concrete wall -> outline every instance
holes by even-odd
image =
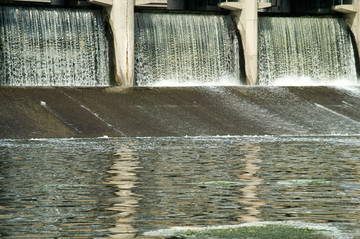
[[[271,5],[271,8],[267,9],[267,12],[273,12],[290,13],[291,9],[291,1],[287,0],[272,0],[270,1]]]
[[[168,0],[167,8],[171,10],[175,9],[178,10],[185,10],[186,8],[186,1],[182,0]]]

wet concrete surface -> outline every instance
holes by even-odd
[[[245,86],[239,87],[139,88],[124,89],[116,87],[106,88],[42,88],[0,87],[0,138],[47,138],[70,137],[133,136],[178,136],[235,135],[275,135],[346,134],[358,134],[360,130],[360,87],[355,86],[346,88],[326,87],[276,87]]]

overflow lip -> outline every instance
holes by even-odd
[[[61,9],[101,9],[99,10],[104,9],[100,6],[92,4],[78,5],[67,4],[61,5],[51,5],[51,3],[45,2],[27,2],[15,1],[17,2],[11,1],[0,2],[0,7],[17,7],[36,8],[42,8]]]
[[[163,8],[147,7],[135,6],[135,12],[142,13],[158,13],[177,14],[189,14],[200,15],[198,14],[207,15],[226,15],[230,14],[230,11],[225,9],[224,9],[217,11],[212,10],[207,11],[191,10],[174,10]]]
[[[297,13],[289,13],[281,12],[283,13],[267,12],[258,12],[258,16],[261,17],[302,17],[335,17],[342,18],[342,13],[333,11],[329,12],[315,12]]]

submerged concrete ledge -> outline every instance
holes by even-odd
[[[144,88],[26,88],[0,87],[0,138],[50,138],[65,137],[138,136],[187,136],[224,135],[272,135],[291,134],[298,135],[321,134],[360,134],[360,87],[352,87],[348,89],[328,87],[275,87],[246,86],[242,87]]]

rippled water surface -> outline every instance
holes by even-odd
[[[266,136],[262,137],[142,138],[67,139],[33,140],[0,140],[0,233],[2,237],[69,238],[85,237],[90,238],[144,238],[146,232],[178,226],[197,226],[230,225],[251,222],[274,221],[293,221],[319,224],[333,227],[345,233],[351,238],[360,234],[360,136],[319,136],[313,137]]]

